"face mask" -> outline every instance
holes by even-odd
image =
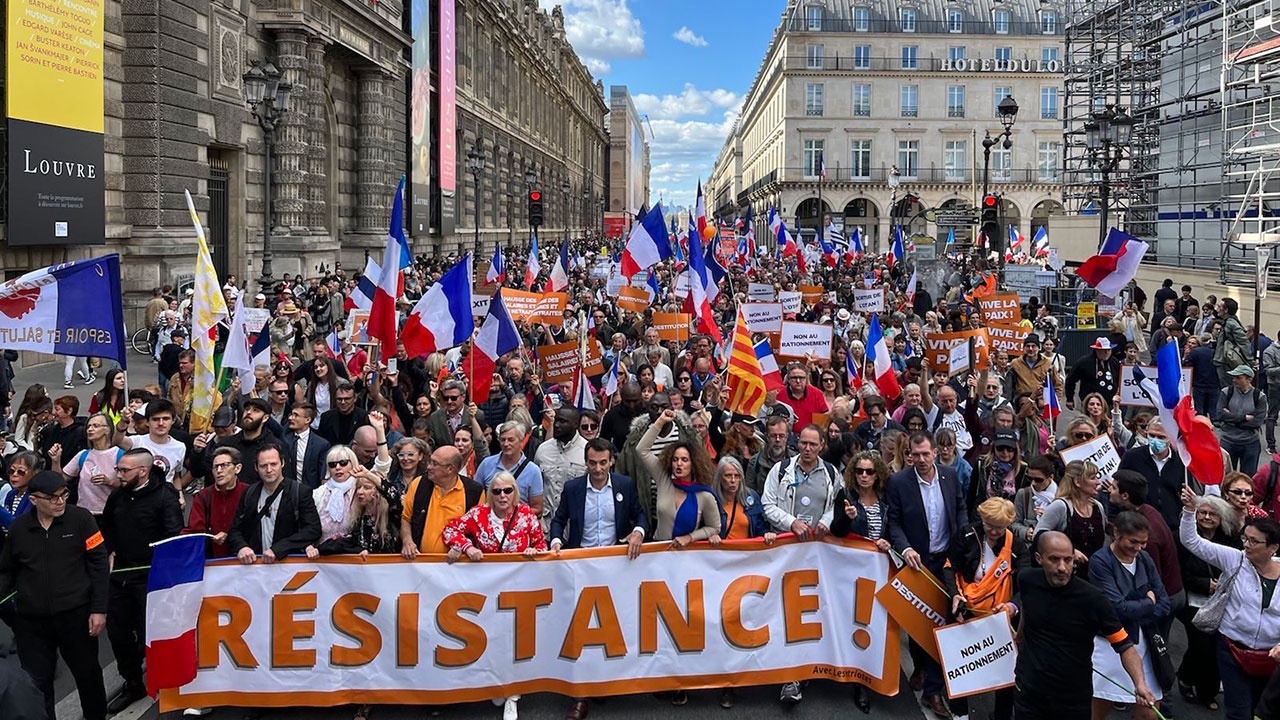
[[[1166,439],[1151,437],[1148,440],[1148,446],[1153,454],[1161,454],[1167,450],[1168,444]]]

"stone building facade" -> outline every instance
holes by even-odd
[[[623,213],[633,216],[649,204],[650,148],[645,131],[644,120],[639,114],[626,86],[612,86],[610,90],[609,139],[609,195],[607,210],[615,214]]]

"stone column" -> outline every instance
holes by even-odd
[[[389,202],[386,177],[386,145],[384,139],[387,125],[385,115],[384,76],[380,68],[358,68],[359,133],[357,191],[359,202],[357,224],[360,231],[376,232],[380,227],[385,230],[388,223]]]
[[[309,90],[307,100],[309,116],[308,122],[307,173],[307,224],[313,234],[327,235],[328,210],[326,198],[328,185],[327,170],[329,149],[327,145],[328,129],[327,106],[325,91],[327,70],[324,60],[327,44],[321,37],[312,37],[308,40],[306,52]]]
[[[275,194],[275,219],[283,234],[306,234],[305,189],[307,182],[307,158],[309,104],[307,64],[307,37],[304,32],[282,31],[276,35],[276,65],[282,74],[281,81],[292,83],[292,91],[289,112],[284,114],[276,129],[276,167],[273,179]]]

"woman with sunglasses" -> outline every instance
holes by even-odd
[[[1223,692],[1224,717],[1228,720],[1248,720],[1253,717],[1264,687],[1276,668],[1275,658],[1280,656],[1280,594],[1275,593],[1280,580],[1280,560],[1275,557],[1280,550],[1280,524],[1268,517],[1248,519],[1242,531],[1242,550],[1206,540],[1197,530],[1197,497],[1184,485],[1181,496],[1183,507],[1179,528],[1179,538],[1188,552],[1222,571],[1219,587],[1222,597],[1216,599],[1221,605],[1216,651]]]
[[[341,444],[330,448],[326,456],[328,476],[325,482],[313,491],[313,499],[318,512],[321,526],[321,541],[341,536],[346,532],[353,514],[352,508],[355,500],[355,471],[360,465],[354,450]],[[307,546],[307,556],[313,559],[320,554],[316,546]]]
[[[1244,473],[1236,471],[1227,472],[1221,484],[1222,497],[1245,519],[1260,517],[1268,517],[1267,512],[1253,502],[1255,494],[1252,478]]]
[[[379,474],[361,466],[356,466],[352,474],[355,484],[354,501],[346,530],[343,534],[323,541],[318,548],[321,555],[344,554],[358,554],[365,558],[370,554],[399,554],[401,550],[399,519],[403,509],[403,497],[401,491],[393,484],[385,482]]]
[[[693,401],[697,399],[697,392],[694,387],[692,373],[686,369],[681,369],[676,373],[675,382],[675,392],[671,394],[678,394],[682,396],[686,407],[690,405]]]
[[[1021,456],[1018,435],[1014,430],[1001,428],[995,431],[990,451],[978,458],[967,498],[967,506],[970,520],[975,523],[979,522],[978,508],[986,499],[997,497],[1012,501],[1018,490],[1027,485],[1025,477],[1026,465]]]
[[[1148,444],[1149,437],[1148,430],[1150,422],[1154,416],[1149,411],[1139,411],[1126,423],[1126,427],[1130,430],[1132,435],[1127,447],[1129,449],[1136,447],[1142,447]]]
[[[1058,451],[1092,440],[1099,435],[1096,426],[1086,418],[1082,417],[1073,421],[1068,425],[1064,436],[1057,444]]]
[[[448,549],[447,560],[451,565],[465,555],[469,561],[480,562],[486,553],[519,553],[530,559],[547,550],[547,545],[540,520],[528,504],[521,503],[516,478],[509,472],[501,471],[491,478],[487,492],[487,502],[476,505],[461,516],[449,521],[442,532],[442,540]],[[493,699],[494,704],[503,706],[503,720],[517,720],[517,705],[520,695]]]
[[[600,435],[601,414],[595,410],[582,410],[579,416],[578,433],[588,442],[595,439]]]
[[[1106,541],[1106,512],[1097,497],[1099,493],[1100,477],[1097,466],[1091,462],[1078,460],[1068,463],[1058,486],[1057,497],[1046,506],[1035,527],[1035,536],[1049,529],[1065,533],[1071,540],[1074,548],[1075,574],[1082,579],[1088,579],[1088,562],[1093,553],[1101,549]]]
[[[392,447],[391,452],[395,461],[388,475],[389,484],[401,490],[408,487],[416,480],[425,476],[431,451],[427,443],[419,439],[405,436]],[[463,426],[459,430],[465,429],[469,427]]]
[[[834,500],[835,511],[832,522],[831,535],[844,538],[852,533],[873,541],[881,551],[887,552],[891,546],[885,536],[887,529],[887,507],[883,498],[890,472],[877,451],[865,450],[857,453],[845,469],[843,486],[839,488]],[[864,713],[870,713],[870,702],[869,691],[864,685],[854,683],[853,698],[855,706]]]
[[[819,373],[819,383],[818,387],[825,399],[829,407],[833,406],[837,398],[843,395],[844,391],[840,376],[830,369],[822,369]]]
[[[33,451],[23,450],[15,454],[10,458],[6,472],[7,483],[0,485],[0,539],[3,539],[14,519],[26,512],[32,507],[27,488],[29,481],[40,468],[40,457]]]

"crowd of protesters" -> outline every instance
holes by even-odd
[[[244,297],[246,305],[269,309],[270,363],[234,380],[216,398],[211,431],[190,432],[194,356],[187,343],[189,300],[160,287],[146,309],[157,372],[108,370],[88,409],[35,383],[12,395],[0,503],[0,618],[15,629],[20,659],[52,710],[54,663],[59,652],[73,672],[86,719],[98,720],[142,698],[148,544],[181,532],[208,533],[208,556],[269,563],[291,556],[440,553],[450,561],[482,562],[485,555],[624,545],[633,559],[646,541],[677,549],[725,540],[864,536],[909,566],[933,572],[952,594],[952,618],[1003,611],[1022,626],[1016,687],[995,694],[995,718],[1101,718],[1115,705],[1132,705],[1136,717],[1172,716],[1172,693],[1238,720],[1270,717],[1280,689],[1266,687],[1280,653],[1278,472],[1274,430],[1280,390],[1280,350],[1264,337],[1261,368],[1252,362],[1253,331],[1240,324],[1236,302],[1157,289],[1150,318],[1140,288],[1081,358],[1058,354],[1059,322],[1035,301],[1022,309],[1029,333],[1018,357],[994,352],[990,369],[954,375],[928,367],[925,335],[980,326],[970,293],[990,276],[960,259],[942,297],[905,293],[910,267],[874,261],[812,268],[811,281],[827,291],[796,319],[834,325],[832,352],[784,365],[782,384],[753,416],[731,412],[723,355],[706,334],[681,343],[660,340],[651,313],[680,310],[672,261],[655,268],[661,293],[644,313],[621,311],[608,293],[603,254],[575,246],[568,304],[561,324],[520,324],[525,347],[500,359],[487,397],[471,397],[465,371],[469,346],[412,358],[400,347],[393,367],[347,337],[346,314],[357,280],[338,272],[308,279],[285,277],[271,292]],[[1195,408],[1216,421],[1228,470],[1224,478],[1190,477],[1155,413],[1119,407],[1121,365],[1142,362],[1173,341],[1193,373]],[[618,392],[606,398],[601,375],[590,379],[599,410],[573,407],[574,389],[543,380],[537,348],[585,335],[621,373]],[[888,310],[881,316],[900,393],[882,398],[867,358],[867,316],[850,311],[856,287],[884,287]],[[713,309],[722,334],[730,333],[749,280],[795,291],[796,274],[787,262],[764,257],[749,275],[733,266]],[[969,700],[948,698],[938,662],[913,643],[911,686],[936,716],[969,718]],[[1111,478],[1089,462],[1063,462],[1061,449],[1108,434],[1122,460]],[[405,309],[457,259],[419,259],[405,276]],[[107,700],[95,644],[105,629],[126,685]],[[1046,387],[1077,413],[1069,424],[1045,421]],[[1167,639],[1175,618],[1186,626],[1189,651],[1170,659]],[[56,524],[72,540],[43,550],[34,546]],[[779,690],[782,703],[800,703],[805,685],[790,682]],[[581,720],[591,711],[587,698],[573,698],[566,718]],[[0,364],[0,397],[17,389],[6,360]],[[853,705],[870,713],[873,693],[855,685]],[[515,720],[518,697],[499,698],[505,720]],[[231,277],[224,291],[230,307],[242,291]],[[724,688],[718,703],[732,708],[735,693]],[[850,385],[846,357],[863,381]],[[685,691],[662,696],[684,705]]]

